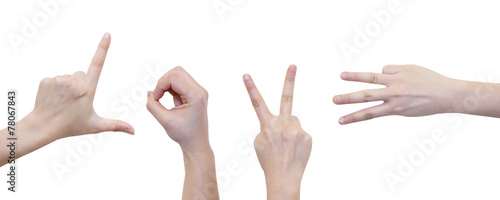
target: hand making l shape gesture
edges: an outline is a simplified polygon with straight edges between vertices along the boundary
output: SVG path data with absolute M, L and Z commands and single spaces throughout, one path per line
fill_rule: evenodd
M 105 33 L 100 42 L 86 74 L 80 70 L 72 75 L 63 75 L 52 78 L 45 78 L 40 83 L 36 99 L 34 110 L 20 121 L 16 125 L 18 136 L 23 138 L 23 145 L 18 148 L 17 153 L 18 158 L 61 138 L 110 131 L 119 131 L 134 134 L 134 128 L 129 124 L 123 121 L 101 118 L 95 111 L 93 107 L 94 97 L 100 76 L 111 41 L 111 37 L 109 33 Z M 7 153 L 3 147 L 0 152 L 1 161 L 0 165 L 6 164 Z M 6 128 L 0 132 L 2 133 L 6 132 Z

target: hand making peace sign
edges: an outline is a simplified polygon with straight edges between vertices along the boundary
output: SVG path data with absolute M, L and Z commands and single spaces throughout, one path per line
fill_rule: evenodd
M 268 109 L 264 101 L 251 77 L 247 74 L 243 76 L 244 82 L 255 110 L 259 119 L 261 127 L 261 131 L 255 139 L 254 144 L 259 161 L 264 171 L 266 179 L 268 194 L 268 199 L 298 199 L 300 195 L 300 183 L 311 152 L 312 144 L 312 137 L 302 129 L 298 118 L 292 115 L 292 107 L 294 86 L 297 67 L 291 64 L 287 71 L 281 100 L 280 113 L 278 116 L 273 115 Z

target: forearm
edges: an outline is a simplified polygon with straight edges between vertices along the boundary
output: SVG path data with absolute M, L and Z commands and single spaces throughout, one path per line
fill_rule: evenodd
M 488 83 L 468 81 L 457 81 L 455 89 L 456 96 L 453 103 L 453 112 L 476 115 L 487 116 L 500 118 L 500 84 L 494 83 Z
M 0 148 L 0 166 L 7 164 L 10 156 L 11 156 L 11 148 L 6 146 L 9 145 L 15 147 L 15 160 L 50 143 L 54 140 L 48 137 L 46 133 L 50 127 L 46 124 L 42 124 L 37 121 L 38 120 L 31 115 L 28 115 L 17 123 L 14 127 L 15 129 L 14 131 L 16 140 L 6 140 L 10 136 L 7 128 L 0 131 L 0 137 L 2 142 L 2 146 Z
M 280 170 L 278 171 L 269 171 L 265 172 L 266 183 L 267 193 L 267 200 L 300 200 L 300 189 L 303 172 L 296 172 Z
M 210 147 L 208 150 L 200 152 L 193 153 L 183 150 L 184 161 L 185 165 L 185 177 L 183 195 L 183 199 L 219 199 L 217 182 L 216 177 L 215 163 L 213 151 Z

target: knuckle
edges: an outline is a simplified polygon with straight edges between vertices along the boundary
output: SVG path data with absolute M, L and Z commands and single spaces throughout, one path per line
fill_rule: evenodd
M 180 66 L 176 66 L 175 68 L 174 66 L 174 70 L 180 70 L 184 69 Z
M 61 86 L 66 89 L 72 89 L 73 85 L 71 82 L 72 81 L 61 79 L 56 79 L 56 82 Z
M 100 57 L 94 57 L 92 61 L 92 64 L 90 65 L 101 68 L 102 67 L 102 63 L 104 63 L 104 58 Z
M 175 82 L 179 79 L 178 75 L 176 74 L 174 70 L 172 70 L 166 73 L 159 79 L 157 83 L 156 88 L 161 87 L 163 85 L 167 84 L 167 83 L 172 81 Z
M 286 102 L 290 102 L 293 101 L 293 96 L 289 95 L 282 95 L 282 101 Z
M 389 66 L 390 65 L 386 65 L 382 68 L 382 72 L 384 72 L 388 70 Z
M 185 71 L 181 66 L 177 66 L 175 67 L 171 70 L 175 73 L 180 74 L 178 73 L 183 73 Z
M 365 120 L 373 119 L 373 113 L 370 111 L 365 111 L 363 114 Z
M 351 100 L 351 96 L 349 95 L 345 95 L 343 96 L 344 102 L 342 103 L 346 103 L 353 102 Z
M 179 74 L 180 68 L 179 66 L 178 66 L 174 68 L 165 73 L 160 80 L 164 80 L 165 81 L 177 78 L 178 74 Z
M 189 103 L 190 101 L 190 99 L 186 96 L 181 96 L 181 102 L 185 103 Z
M 157 80 L 157 84 L 158 86 L 161 82 L 162 83 L 168 79 L 172 78 L 171 77 L 172 72 L 171 70 L 169 71 L 164 74 L 158 79 Z
M 371 92 L 367 91 L 363 91 L 363 95 L 365 103 L 366 101 L 370 101 L 372 99 L 372 95 Z
M 171 79 L 175 79 L 179 78 L 177 72 L 175 71 L 177 71 L 175 67 L 174 69 L 169 72 L 167 72 L 167 74 L 165 74 L 166 81 L 167 80 Z
M 73 74 L 76 76 L 85 76 L 86 75 L 85 72 L 81 71 L 78 71 Z
M 389 71 L 393 66 L 394 68 L 394 65 L 385 65 L 382 70 L 383 73 L 385 73 Z
M 285 135 L 288 135 L 296 138 L 293 139 L 297 139 L 300 138 L 301 134 L 301 131 L 298 129 L 293 129 L 289 131 L 286 132 L 288 133 Z
M 84 91 L 86 90 L 82 83 L 74 79 L 70 79 L 66 81 L 65 82 L 66 86 L 70 89 L 74 91 L 79 94 L 80 94 Z
M 53 80 L 52 78 L 45 78 L 40 81 L 40 86 L 46 86 L 51 84 Z
M 121 128 L 120 124 L 116 123 L 112 124 L 109 126 L 110 130 L 116 132 L 120 130 L 121 130 Z
M 398 67 L 402 70 L 400 71 L 404 71 L 412 68 L 414 67 L 411 65 L 401 65 Z
M 291 123 L 292 122 L 296 123 L 299 122 L 299 120 L 297 116 L 291 115 L 293 116 L 290 116 Z
M 266 137 L 261 131 L 255 138 L 253 143 L 254 147 L 254 148 L 258 154 L 259 153 L 262 152 L 265 148 L 266 142 L 263 142 L 267 140 L 260 138 L 262 137 Z
M 192 94 L 195 100 L 198 101 L 207 101 L 208 99 L 208 92 L 204 89 L 202 89 L 197 92 L 195 92 Z M 186 99 L 182 99 L 183 98 L 185 97 L 181 97 L 181 99 L 184 101 L 182 102 L 187 102 L 188 98 L 186 96 Z
M 303 139 L 305 143 L 306 141 L 306 144 L 312 144 L 312 138 L 309 134 L 304 132 L 303 137 L 304 135 Z
M 203 99 L 207 100 L 209 96 L 209 95 L 208 91 L 204 88 L 202 88 L 201 93 Z
M 197 102 L 204 102 L 206 104 L 208 101 L 208 93 L 204 92 L 199 92 L 196 96 L 196 98 L 195 96 Z M 184 98 L 181 98 L 183 102 L 188 102 L 189 99 L 186 96 L 185 100 Z
M 261 104 L 259 100 L 260 99 L 252 99 L 251 101 L 254 108 L 257 108 L 261 106 Z
M 378 76 L 375 74 L 371 74 L 370 77 L 370 83 L 377 84 L 378 82 Z
M 118 123 L 113 123 L 113 121 L 105 120 L 101 122 L 100 129 L 98 127 L 98 131 L 96 132 L 107 131 L 116 131 L 120 130 L 120 124 Z

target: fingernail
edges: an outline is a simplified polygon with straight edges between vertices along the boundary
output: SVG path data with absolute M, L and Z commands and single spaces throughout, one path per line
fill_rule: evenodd
M 106 32 L 104 35 L 104 39 L 107 40 L 109 40 L 110 36 L 110 33 Z
M 345 118 L 343 117 L 342 116 L 339 120 L 339 124 L 343 124 L 341 125 L 345 124 Z
M 147 97 L 150 98 L 152 92 L 150 91 L 147 92 Z
M 295 65 L 290 65 L 289 69 L 289 73 L 295 73 L 297 69 L 297 66 Z
M 132 128 L 127 128 L 126 131 L 128 133 L 134 135 L 134 129 Z
M 347 77 L 347 73 L 346 72 L 342 72 L 340 75 L 341 79 L 344 79 L 344 81 Z
M 243 77 L 244 81 L 249 81 L 250 79 L 250 75 L 249 74 L 245 74 Z
M 334 96 L 334 100 L 333 98 L 334 102 L 334 103 L 339 104 L 341 104 L 343 99 L 342 98 L 341 96 Z

